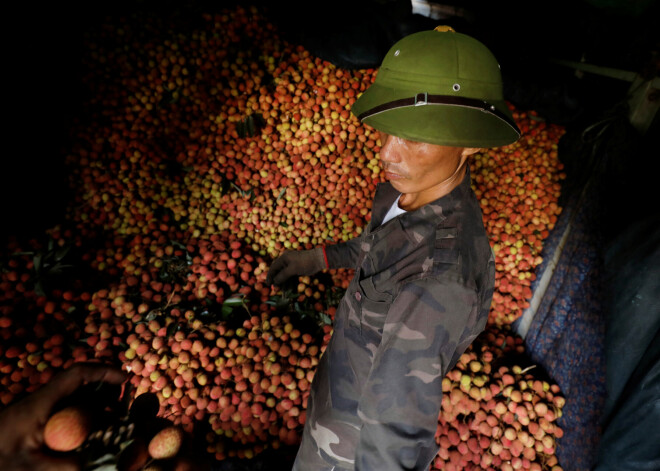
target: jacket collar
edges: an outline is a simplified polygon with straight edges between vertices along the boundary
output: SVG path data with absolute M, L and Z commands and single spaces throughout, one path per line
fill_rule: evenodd
M 430 225 L 434 230 L 436 226 L 446 220 L 449 215 L 454 212 L 471 192 L 471 183 L 470 170 L 468 166 L 464 180 L 448 194 L 413 211 L 407 212 L 397 217 L 404 230 L 409 231 L 414 229 L 418 230 L 419 226 Z M 372 214 L 371 232 L 380 228 L 381 223 L 391 206 L 400 194 L 389 182 L 378 184 L 376 192 Z

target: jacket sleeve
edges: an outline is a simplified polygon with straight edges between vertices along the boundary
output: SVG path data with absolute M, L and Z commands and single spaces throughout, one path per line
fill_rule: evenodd
M 373 365 L 365 384 L 364 393 L 358 405 L 358 413 L 363 423 L 356 454 L 355 470 L 427 470 L 438 449 L 435 439 L 442 398 L 442 379 L 462 352 L 484 327 L 486 321 L 477 290 L 468 288 L 457 281 L 433 278 L 425 278 L 405 285 L 390 307 L 385 321 L 381 343 L 375 351 Z
M 326 246 L 326 252 L 329 269 L 348 268 L 355 268 L 357 264 L 358 258 L 360 251 L 360 243 L 361 237 L 357 237 L 346 242 Z

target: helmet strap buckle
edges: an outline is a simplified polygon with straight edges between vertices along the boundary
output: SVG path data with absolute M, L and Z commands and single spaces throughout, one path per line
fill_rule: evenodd
M 428 104 L 428 94 L 427 92 L 423 92 L 415 95 L 414 100 L 414 106 L 420 106 Z

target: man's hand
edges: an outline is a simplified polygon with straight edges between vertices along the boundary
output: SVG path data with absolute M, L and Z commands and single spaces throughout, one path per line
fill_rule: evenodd
M 0 470 L 49 470 L 53 471 L 78 470 L 79 466 L 75 460 L 51 457 L 42 453 L 44 441 L 43 435 L 44 427 L 53 409 L 57 402 L 73 393 L 76 389 L 84 384 L 103 381 L 113 384 L 121 384 L 127 379 L 126 374 L 120 370 L 99 364 L 89 363 L 80 363 L 59 374 L 49 383 L 34 393 L 0 412 Z
M 326 268 L 326 263 L 322 248 L 319 247 L 314 249 L 295 251 L 290 250 L 286 251 L 272 263 L 267 276 L 266 283 L 271 284 L 280 285 L 293 276 L 303 276 L 312 275 Z

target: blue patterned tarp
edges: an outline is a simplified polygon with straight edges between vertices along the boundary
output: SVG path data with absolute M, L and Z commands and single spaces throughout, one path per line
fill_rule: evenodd
M 561 239 L 567 229 L 568 233 L 552 276 L 525 338 L 527 352 L 533 361 L 541 365 L 560 387 L 566 399 L 566 404 L 558 424 L 564 432 L 564 436 L 558 440 L 557 455 L 560 464 L 565 471 L 588 470 L 594 463 L 601 431 L 600 421 L 606 394 L 605 383 L 605 355 L 604 348 L 605 326 L 602 292 L 601 273 L 602 269 L 601 244 L 594 224 L 597 213 L 598 200 L 594 188 L 587 186 L 583 192 L 569 199 L 555 227 L 546 242 L 544 250 L 544 260 L 537 273 L 542 273 L 552 265 L 551 259 L 560 246 Z M 531 288 L 537 289 L 541 276 Z

